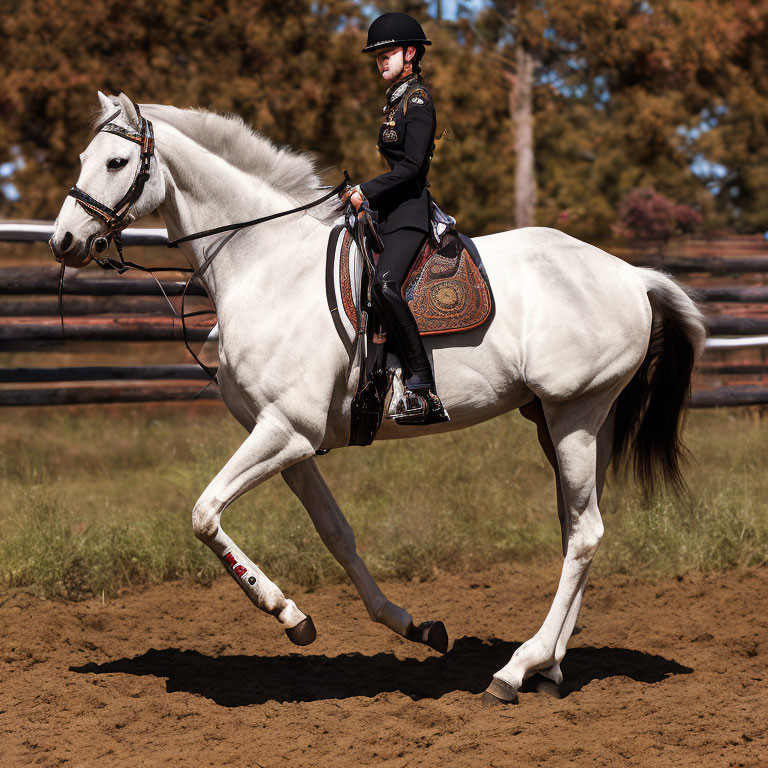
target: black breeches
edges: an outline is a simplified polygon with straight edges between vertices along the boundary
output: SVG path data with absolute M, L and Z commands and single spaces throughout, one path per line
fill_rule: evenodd
M 400 291 L 419 249 L 426 237 L 426 233 L 416 229 L 402 228 L 381 236 L 384 247 L 375 271 L 374 282 L 374 294 L 377 300 L 385 304 L 385 318 L 390 317 L 401 326 L 414 322 L 407 304 L 402 298 Z
M 381 236 L 384 247 L 375 271 L 373 289 L 373 296 L 388 336 L 396 346 L 410 382 L 416 381 L 416 385 L 429 385 L 433 387 L 431 367 L 422 343 L 417 325 L 406 302 L 401 296 L 401 289 L 419 249 L 424 241 L 427 234 L 419 230 L 404 228 Z

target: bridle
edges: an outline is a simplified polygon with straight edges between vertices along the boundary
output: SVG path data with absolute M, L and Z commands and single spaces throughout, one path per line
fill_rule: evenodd
M 104 222 L 107 228 L 106 234 L 100 238 L 103 242 L 97 244 L 97 250 L 101 252 L 108 248 L 110 239 L 114 241 L 122 263 L 122 246 L 120 234 L 136 217 L 130 213 L 131 206 L 139 199 L 150 176 L 150 167 L 155 148 L 155 141 L 152 123 L 141 115 L 138 105 L 134 105 L 140 124 L 139 132 L 112 123 L 111 121 L 120 114 L 120 109 L 99 126 L 98 131 L 108 132 L 140 145 L 140 160 L 132 183 L 125 195 L 112 208 L 98 201 L 75 185 L 68 192 L 87 213 Z M 94 257 L 101 266 L 112 268 L 113 264 L 104 264 L 98 257 Z
M 119 109 L 99 125 L 97 130 L 112 133 L 139 145 L 141 149 L 140 160 L 134 179 L 129 189 L 113 208 L 99 202 L 75 185 L 67 193 L 90 215 L 103 221 L 107 228 L 106 233 L 95 240 L 94 247 L 99 253 L 107 250 L 110 240 L 114 241 L 120 260 L 94 256 L 94 260 L 104 269 L 113 269 L 121 274 L 130 268 L 150 274 L 154 278 L 175 316 L 180 317 L 182 325 L 182 337 L 186 348 L 201 368 L 215 381 L 217 372 L 204 364 L 189 346 L 185 321 L 187 317 L 211 313 L 207 311 L 185 312 L 185 299 L 190 282 L 203 275 L 219 251 L 213 251 L 197 269 L 170 267 L 148 268 L 124 259 L 120 234 L 136 217 L 130 213 L 131 206 L 139 199 L 150 176 L 150 167 L 155 148 L 155 141 L 152 123 L 141 115 L 138 105 L 133 104 L 140 122 L 139 132 L 116 125 L 111 122 L 121 113 Z M 167 243 L 167 247 L 176 247 L 182 243 L 230 231 L 235 231 L 313 208 L 337 195 L 351 183 L 346 169 L 343 181 L 320 198 L 292 209 L 272 214 L 248 221 L 231 224 L 187 235 Z M 179 271 L 189 273 L 181 298 L 181 314 L 177 313 L 154 273 L 162 271 Z M 59 278 L 59 305 L 62 333 L 64 328 L 63 303 L 63 282 L 65 266 L 63 262 Z
M 111 123 L 120 113 L 119 109 L 98 126 L 97 132 L 103 131 L 112 133 L 140 145 L 141 149 L 140 161 L 133 183 L 113 209 L 99 202 L 75 185 L 68 192 L 87 213 L 102 220 L 107 226 L 107 233 L 99 239 L 103 241 L 97 249 L 100 253 L 108 248 L 110 239 L 114 241 L 121 261 L 94 258 L 101 267 L 115 269 L 122 274 L 127 268 L 142 268 L 123 259 L 120 234 L 135 218 L 129 209 L 140 197 L 149 178 L 151 160 L 154 155 L 155 141 L 152 123 L 141 115 L 138 105 L 133 104 L 140 122 L 140 133 Z M 235 231 L 296 213 L 308 210 L 327 201 L 350 185 L 349 173 L 345 170 L 343 181 L 320 198 L 295 208 L 244 222 L 226 225 L 187 235 L 167 243 L 167 247 L 172 248 L 182 243 L 230 231 Z

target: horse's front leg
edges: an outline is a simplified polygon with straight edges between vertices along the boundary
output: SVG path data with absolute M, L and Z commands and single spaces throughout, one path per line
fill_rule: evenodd
M 313 459 L 309 458 L 282 471 L 283 478 L 307 510 L 324 544 L 346 571 L 360 594 L 371 619 L 386 626 L 398 634 L 408 639 L 423 643 L 442 653 L 447 652 L 448 638 L 443 623 L 431 621 L 415 626 L 411 616 L 406 610 L 389 601 L 374 580 L 357 552 L 353 531 L 334 499 Z
M 290 639 L 297 645 L 308 645 L 315 639 L 316 633 L 311 618 L 300 611 L 292 600 L 286 598 L 281 591 L 242 551 L 224 531 L 220 523 L 223 510 L 241 495 L 291 464 L 313 454 L 314 449 L 308 440 L 277 419 L 262 418 L 256 424 L 252 432 L 198 499 L 193 511 L 193 529 L 196 536 L 212 550 L 255 606 L 275 617 Z

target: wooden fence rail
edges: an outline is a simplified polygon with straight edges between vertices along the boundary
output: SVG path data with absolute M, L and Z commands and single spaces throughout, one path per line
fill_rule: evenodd
M 768 286 L 717 286 L 715 287 L 709 287 L 697 291 L 699 299 L 707 303 L 721 302 L 724 303 L 768 303 Z
M 691 400 L 691 406 L 697 408 L 706 408 L 739 406 L 762 405 L 768 404 L 768 387 L 737 387 L 725 386 L 713 389 L 694 391 Z
M 656 260 L 644 262 L 643 266 L 653 267 L 674 273 L 707 273 L 719 275 L 755 273 L 768 271 L 768 257 L 756 256 L 743 258 L 713 258 L 709 257 L 693 258 L 679 258 L 667 261 L 660 261 Z
M 53 222 L 47 221 L 0 221 L 0 242 L 23 243 L 46 242 L 53 236 Z M 166 229 L 154 228 L 129 227 L 122 232 L 123 246 L 166 246 L 168 241 Z
M 65 317 L 113 314 L 128 315 L 157 315 L 170 312 L 170 308 L 165 298 L 161 296 L 142 297 L 104 296 L 68 296 L 62 302 L 62 307 Z M 42 317 L 59 315 L 59 304 L 58 297 L 50 296 L 38 296 L 18 298 L 0 298 L 0 317 Z
M 172 298 L 176 312 L 186 282 L 181 273 L 162 276 L 158 283 L 152 277 L 120 276 L 95 270 L 67 271 L 63 280 L 64 330 L 58 318 L 59 268 L 51 266 L 0 269 L 0 350 L 54 349 L 64 341 L 179 341 L 182 337 L 181 325 L 162 293 Z M 105 365 L 50 368 L 0 368 L 0 406 L 151 402 L 219 398 L 217 389 L 197 365 Z M 756 255 L 721 258 L 702 254 L 694 257 L 665 259 L 654 253 L 641 260 L 646 264 L 677 274 L 696 273 L 727 275 L 768 272 L 768 257 L 758 248 Z M 768 341 L 768 313 L 744 316 L 725 314 L 719 306 L 718 313 L 707 318 L 712 336 L 741 336 L 737 339 L 712 339 L 712 349 L 750 348 Z M 768 387 L 759 386 L 727 386 L 693 392 L 692 406 L 697 407 L 768 404 Z M 710 285 L 697 291 L 703 303 L 768 305 L 768 285 Z M 768 363 L 752 357 L 700 365 L 696 372 L 701 376 L 767 376 Z M 0 241 L 32 243 L 50 239 L 52 222 L 0 222 Z M 166 230 L 130 228 L 123 233 L 124 245 L 159 246 L 167 244 Z M 210 333 L 216 317 L 212 314 L 187 321 L 187 340 L 199 343 L 215 337 Z M 189 286 L 186 294 L 194 299 L 196 310 L 206 293 L 197 281 Z M 55 389 L 44 384 L 60 384 Z
M 78 274 L 66 273 L 63 282 L 63 291 L 64 295 L 99 296 L 155 296 L 163 295 L 157 282 L 150 277 L 138 278 L 124 276 L 104 277 L 88 277 Z M 59 269 L 54 267 L 45 267 L 31 268 L 0 268 L 0 294 L 16 294 L 57 295 L 59 288 Z M 184 290 L 185 280 L 160 279 L 159 283 L 168 296 L 180 296 Z M 186 293 L 191 296 L 206 296 L 203 285 L 196 282 L 191 284 Z
M 743 317 L 724 315 L 716 315 L 707 317 L 707 324 L 711 335 L 716 336 L 747 336 L 768 334 L 768 316 L 758 317 Z
M 201 380 L 208 381 L 208 376 L 197 364 L 182 364 L 178 365 L 114 366 L 91 366 L 44 368 L 18 368 L 0 369 L 0 383 L 35 383 L 68 382 L 169 380 Z
M 220 399 L 219 390 L 212 385 L 203 389 L 199 384 L 193 387 L 149 385 L 109 386 L 93 386 L 53 388 L 0 389 L 0 406 L 30 406 L 75 405 L 118 403 L 139 403 L 177 401 L 210 400 Z
M 23 318 L 6 318 L 0 326 L 0 349 L 27 343 L 42 345 L 70 340 L 75 341 L 180 341 L 183 337 L 181 320 L 170 315 L 166 317 L 152 317 L 66 318 L 62 328 L 59 318 L 40 318 L 33 322 Z M 200 318 L 190 318 L 186 325 L 186 337 L 188 341 L 206 341 L 211 331 L 211 323 L 201 324 Z
M 768 362 L 762 363 L 751 363 L 699 364 L 696 369 L 699 374 L 713 376 L 747 376 L 751 375 L 768 376 Z

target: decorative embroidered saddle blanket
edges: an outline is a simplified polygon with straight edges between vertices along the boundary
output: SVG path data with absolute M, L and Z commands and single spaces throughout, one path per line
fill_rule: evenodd
M 491 288 L 479 254 L 473 242 L 467 237 L 454 232 L 449 232 L 443 235 L 439 249 L 435 247 L 431 238 L 427 238 L 413 264 L 402 288 L 402 294 L 415 318 L 422 336 L 456 333 L 479 327 L 489 319 L 493 311 L 493 298 Z M 362 256 L 354 239 L 346 228 L 340 225 L 332 230 L 328 243 L 326 283 L 328 303 L 338 329 L 351 341 L 359 331 L 361 323 L 360 300 L 360 287 L 364 268 Z

